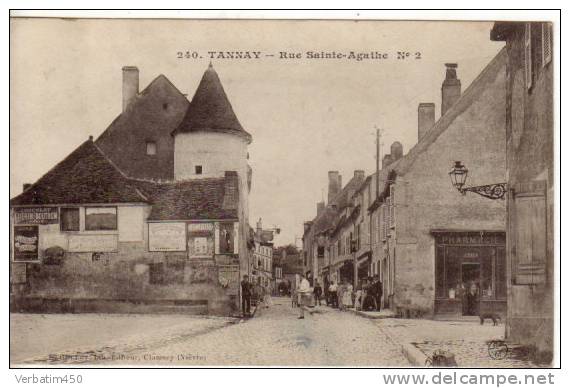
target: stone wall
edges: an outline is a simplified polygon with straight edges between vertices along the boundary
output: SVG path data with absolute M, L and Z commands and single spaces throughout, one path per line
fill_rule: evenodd
M 542 226 L 546 233 L 546 272 L 545 281 L 538 284 L 519 284 L 509 281 L 508 315 L 506 324 L 507 336 L 512 341 L 530 345 L 547 357 L 552 357 L 553 346 L 554 284 L 555 275 L 554 248 L 554 210 L 555 194 L 554 190 L 553 101 L 553 63 L 543 63 L 541 53 L 543 23 L 532 23 L 532 52 L 533 80 L 531 88 L 527 88 L 524 70 L 524 23 L 520 23 L 513 31 L 507 41 L 509 61 L 507 69 L 507 163 L 509 182 L 509 187 L 515 188 L 519 185 L 535 181 L 546 181 L 546 225 Z M 507 260 L 509 269 L 516 267 L 516 249 L 515 236 L 519 228 L 531 229 L 531 225 L 518 225 L 514 215 L 509 221 L 508 232 L 510 236 Z M 514 214 L 516 209 L 514 196 L 508 196 L 509 211 Z M 508 275 L 511 279 L 516 279 L 515 272 Z

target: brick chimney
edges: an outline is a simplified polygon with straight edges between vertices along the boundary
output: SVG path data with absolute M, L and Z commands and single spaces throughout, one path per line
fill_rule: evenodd
M 262 230 L 262 220 L 260 217 L 256 224 L 256 232 L 259 238 L 261 236 Z
M 123 92 L 122 111 L 125 112 L 127 107 L 134 98 L 135 98 L 139 91 L 139 71 L 137 67 L 133 66 L 124 66 L 122 69 L 123 75 L 122 94 Z
M 365 171 L 363 170 L 354 170 L 354 178 L 363 179 L 365 178 Z
M 425 134 L 432 128 L 435 123 L 435 103 L 420 103 L 418 107 L 418 143 L 422 139 Z
M 238 209 L 239 195 L 239 188 L 238 175 L 236 171 L 225 171 L 224 182 L 224 193 L 222 205 L 222 209 Z
M 328 174 L 329 181 L 328 188 L 328 192 L 327 203 L 331 205 L 332 201 L 341 190 L 342 188 L 342 177 L 340 176 L 338 171 L 329 171 Z
M 442 85 L 442 93 L 441 116 L 442 116 L 452 107 L 459 98 L 461 94 L 461 83 L 459 79 L 457 79 L 456 68 L 459 66 L 455 63 L 446 63 L 446 77 Z
M 325 204 L 324 201 L 322 201 L 317 203 L 317 216 L 319 216 L 325 208 Z
M 395 161 L 399 159 L 403 156 L 403 147 L 401 143 L 397 141 L 393 142 L 390 148 L 392 161 Z

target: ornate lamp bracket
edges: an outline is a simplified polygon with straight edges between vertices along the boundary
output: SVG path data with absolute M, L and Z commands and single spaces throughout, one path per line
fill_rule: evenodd
M 468 192 L 472 192 L 480 195 L 487 198 L 492 199 L 504 199 L 504 196 L 507 190 L 507 183 L 495 183 L 497 184 L 484 185 L 480 186 L 464 187 L 458 188 L 459 192 L 464 195 Z

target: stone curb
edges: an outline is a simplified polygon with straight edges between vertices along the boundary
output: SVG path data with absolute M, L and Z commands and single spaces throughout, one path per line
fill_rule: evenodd
M 378 326 L 382 332 L 395 346 L 399 347 L 402 354 L 407 359 L 411 366 L 418 367 L 424 367 L 427 357 L 425 354 L 412 343 L 402 343 L 395 338 L 389 331 L 385 329 L 380 326 Z
M 406 357 L 412 366 L 420 367 L 424 367 L 426 362 L 427 356 L 420 350 L 416 346 L 411 343 L 402 343 L 401 348 L 402 354 Z
M 366 312 L 354 310 L 355 309 L 348 309 L 350 312 L 359 316 L 369 319 L 390 319 L 398 317 L 395 314 L 391 315 L 384 315 L 374 316 L 366 313 Z

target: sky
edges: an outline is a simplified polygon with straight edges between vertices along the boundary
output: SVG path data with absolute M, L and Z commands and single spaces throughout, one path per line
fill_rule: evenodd
M 492 22 L 336 21 L 122 20 L 99 19 L 11 19 L 10 126 L 10 198 L 20 193 L 23 183 L 34 182 L 92 135 L 96 139 L 121 112 L 122 66 L 133 65 L 140 69 L 140 91 L 162 73 L 190 99 L 210 61 L 218 74 L 239 121 L 253 137 L 249 150 L 253 179 L 250 201 L 250 224 L 262 217 L 264 227 L 279 227 L 282 232 L 275 239 L 276 245 L 300 244 L 304 222 L 316 216 L 316 203 L 327 197 L 328 171 L 339 170 L 345 185 L 357 169 L 372 174 L 375 168 L 375 126 L 382 129 L 383 153 L 387 153 L 392 142 L 401 141 L 405 154 L 417 141 L 417 107 L 420 102 L 435 102 L 437 121 L 440 112 L 441 84 L 445 76 L 445 62 L 458 63 L 457 73 L 464 90 L 503 46 L 503 42 L 492 42 L 489 38 Z M 353 52 L 386 54 L 387 58 L 366 60 L 338 59 L 311 59 L 306 57 L 308 51 L 346 54 Z M 255 51 L 261 53 L 259 59 L 224 59 L 218 57 L 217 51 Z M 177 52 L 197 52 L 197 58 L 177 58 Z M 280 53 L 301 54 L 301 58 L 281 59 Z M 399 60 L 396 52 L 410 53 Z

